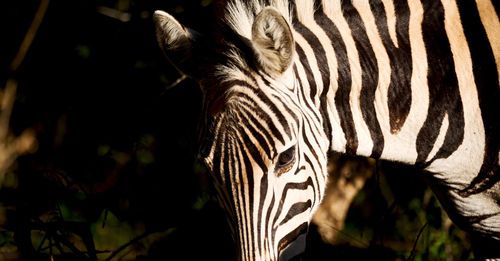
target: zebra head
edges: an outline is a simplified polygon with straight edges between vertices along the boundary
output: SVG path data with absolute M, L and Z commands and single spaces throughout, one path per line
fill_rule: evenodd
M 226 211 L 237 247 L 240 260 L 288 260 L 304 251 L 306 234 L 313 212 L 320 203 L 326 182 L 326 167 L 329 142 L 323 129 L 321 114 L 311 97 L 302 87 L 308 81 L 299 79 L 298 75 L 304 74 L 303 67 L 299 67 L 290 20 L 274 7 L 254 7 L 254 11 L 240 11 L 245 9 L 234 4 L 225 9 L 226 15 L 220 29 L 215 31 L 212 36 L 200 35 L 184 27 L 171 16 L 161 11 L 155 13 L 158 43 L 170 61 L 184 74 L 200 82 L 204 96 L 204 121 L 202 125 L 201 156 L 211 173 L 220 203 Z

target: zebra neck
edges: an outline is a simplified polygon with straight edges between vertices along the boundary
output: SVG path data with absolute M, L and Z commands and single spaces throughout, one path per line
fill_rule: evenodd
M 404 126 L 412 104 L 411 78 L 412 70 L 412 61 L 409 41 L 410 9 L 409 5 L 398 7 L 398 16 L 395 16 L 393 2 L 376 5 L 371 5 L 366 1 L 327 1 L 323 3 L 316 0 L 312 6 L 303 5 L 297 8 L 294 26 L 296 32 L 297 54 L 310 84 L 304 87 L 309 90 L 312 100 L 322 113 L 324 129 L 330 141 L 331 150 L 378 158 L 382 156 L 385 144 L 384 135 L 402 133 L 397 142 L 407 142 L 413 138 L 407 133 L 411 125 Z M 397 160 L 410 163 L 411 159 L 397 158 Z M 374 17 L 375 12 L 386 14 Z M 418 17 L 413 17 L 414 23 L 418 23 Z M 410 75 L 402 78 L 401 75 Z
M 297 53 L 297 77 L 304 80 L 303 87 L 322 116 L 322 124 L 329 141 L 331 150 L 425 166 L 431 171 L 446 172 L 448 164 L 430 165 L 437 159 L 447 159 L 453 154 L 452 160 L 464 165 L 456 168 L 458 172 L 478 173 L 485 156 L 485 130 L 479 106 L 484 114 L 487 110 L 479 102 L 479 94 L 485 87 L 476 88 L 475 78 L 481 77 L 473 69 L 468 43 L 474 43 L 474 38 L 466 38 L 460 17 L 471 8 L 452 0 L 432 1 L 377 1 L 360 0 L 356 1 L 297 1 L 292 13 Z M 498 74 L 492 71 L 491 78 L 494 88 L 488 88 L 491 97 L 498 97 Z M 496 126 L 494 114 L 485 118 L 491 126 Z M 498 154 L 498 141 L 490 150 L 494 154 Z M 490 46 L 477 46 L 480 51 Z M 486 54 L 482 59 L 494 56 Z

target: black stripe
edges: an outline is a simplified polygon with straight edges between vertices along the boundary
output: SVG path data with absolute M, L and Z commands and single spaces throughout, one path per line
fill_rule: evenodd
M 379 158 L 383 150 L 384 144 L 384 138 L 379 124 L 377 119 L 374 105 L 375 93 L 377 89 L 378 80 L 378 67 L 376 61 L 377 61 L 368 37 L 366 33 L 366 30 L 359 14 L 350 1 L 342 1 L 342 8 L 343 14 L 348 23 L 358 52 L 362 73 L 362 87 L 360 95 L 360 105 L 363 118 L 367 125 L 373 142 L 372 152 L 370 156 L 374 158 Z
M 484 162 L 478 175 L 467 188 L 463 190 L 463 196 L 481 192 L 490 188 L 500 180 L 500 171 L 498 165 L 498 153 L 500 149 L 500 92 L 497 67 L 492 49 L 485 30 L 481 22 L 477 7 L 473 1 L 458 1 L 459 12 L 461 17 L 465 35 L 469 46 L 472 60 L 474 77 L 477 88 L 479 101 L 484 127 L 486 138 Z
M 268 176 L 264 174 L 260 181 L 260 187 L 259 185 L 260 195 L 258 211 L 257 228 L 256 226 L 257 232 L 257 240 L 260 240 L 259 241 L 264 239 L 261 234 L 262 223 L 263 215 L 262 217 L 262 212 L 264 208 L 265 200 L 267 198 L 268 182 Z M 264 224 L 268 224 L 268 219 L 266 219 L 265 221 L 264 219 Z M 268 210 L 269 212 L 270 208 L 270 206 Z M 272 201 L 271 204 L 272 206 Z
M 310 100 L 311 100 L 313 104 L 317 93 L 317 88 L 315 80 L 310 66 L 305 53 L 302 48 L 298 45 L 296 45 L 296 51 L 300 61 L 304 69 L 310 89 Z
M 239 80 L 240 84 L 238 85 L 249 87 L 257 96 L 271 111 L 273 115 L 275 115 L 281 125 L 289 138 L 290 140 L 291 138 L 291 131 L 288 124 L 288 119 L 283 115 L 281 111 L 269 98 L 261 89 L 257 87 L 253 87 L 253 86 L 247 83 L 240 81 Z
M 312 154 L 313 158 L 320 168 L 319 173 L 317 171 L 307 155 L 305 153 L 301 153 L 301 155 L 303 155 L 305 160 L 310 164 L 312 170 L 316 170 L 313 172 L 317 174 L 313 176 L 316 182 L 313 184 L 319 185 L 318 176 L 318 174 L 326 172 L 322 169 L 322 166 L 320 162 L 320 160 L 314 149 L 319 147 L 319 143 L 315 143 L 318 145 L 314 146 L 313 147 L 309 141 L 308 137 L 305 132 L 305 125 L 302 130 L 303 138 L 305 145 Z M 317 142 L 316 137 L 315 135 L 312 135 L 315 141 Z M 321 191 L 321 189 L 319 188 L 315 188 L 316 191 Z M 322 197 L 319 197 L 318 199 L 318 200 Z M 316 198 L 315 201 L 316 203 Z
M 279 216 L 282 211 L 285 200 L 286 202 L 286 197 L 288 190 L 292 189 L 297 190 L 306 190 L 309 186 L 313 187 L 312 181 L 311 177 L 307 177 L 309 178 L 304 182 L 298 183 L 287 183 L 284 188 L 281 195 L 277 211 L 274 213 L 276 214 L 274 218 L 272 223 L 267 223 L 273 227 L 271 236 L 274 243 L 277 229 L 279 226 L 276 225 L 277 220 Z
M 282 127 L 290 140 L 292 137 L 290 128 L 288 124 L 288 120 L 283 114 L 280 109 L 277 108 L 277 107 L 261 89 L 257 89 L 255 93 L 268 107 L 277 118 Z
M 300 87 L 298 88 L 303 101 L 303 106 L 308 108 L 309 110 L 308 115 L 312 114 L 315 116 L 321 116 L 319 115 L 315 115 L 316 113 L 317 112 L 313 109 L 315 108 L 309 108 L 307 101 L 306 95 L 304 90 L 305 89 Z M 320 129 L 314 124 L 310 124 L 310 120 L 309 122 L 310 117 L 308 116 L 303 117 L 303 120 L 304 118 L 312 129 L 313 125 L 315 130 L 311 132 L 316 133 L 320 131 Z M 294 73 L 298 82 L 299 86 L 303 86 L 302 83 L 302 82 L 300 79 L 300 75 L 298 74 L 298 70 L 296 66 L 296 65 L 293 66 L 294 72 Z M 303 108 L 303 112 L 305 115 L 305 108 Z
M 320 112 L 322 116 L 323 128 L 326 135 L 330 144 L 332 140 L 332 136 L 330 118 L 328 113 L 328 109 L 327 94 L 329 90 L 330 86 L 330 73 L 326 53 L 321 43 L 318 39 L 313 32 L 312 32 L 306 27 L 296 19 L 294 21 L 294 28 L 298 33 L 302 35 L 309 45 L 313 51 L 316 59 L 317 65 L 320 72 L 323 85 L 319 98 L 320 102 Z M 299 55 L 302 64 L 303 63 L 306 58 L 304 55 Z M 311 70 L 307 64 L 307 72 L 310 72 Z M 295 14 L 297 12 L 296 7 L 294 10 Z M 315 101 L 313 97 L 311 97 L 313 101 Z
M 214 174 L 218 179 L 221 185 L 221 189 L 223 189 L 227 192 L 232 192 L 232 179 L 228 170 L 227 158 L 230 157 L 229 153 L 232 152 L 233 154 L 234 147 L 227 137 L 227 132 L 217 134 L 218 139 L 216 139 L 216 148 L 214 152 L 213 169 Z M 226 204 L 230 207 L 232 211 L 236 211 L 236 206 L 235 202 L 232 198 L 233 195 L 227 193 L 225 194 L 220 196 L 226 199 Z M 222 176 L 224 177 L 225 182 L 222 182 Z M 221 161 L 222 157 L 226 160 Z
M 295 112 L 292 111 L 289 105 L 293 104 L 293 105 L 297 107 L 301 107 L 301 105 L 296 103 L 296 101 L 292 99 L 288 100 L 282 99 L 284 98 L 277 96 L 279 95 L 272 94 L 273 97 L 281 103 L 283 108 L 287 111 L 291 118 L 288 117 L 286 118 L 289 118 L 289 122 L 295 122 L 297 123 L 299 121 L 297 116 Z
M 320 1 L 316 0 L 315 3 L 315 11 L 314 18 L 317 24 L 322 28 L 324 32 L 329 38 L 334 50 L 336 57 L 338 66 L 338 89 L 335 98 L 336 108 L 339 114 L 342 128 L 347 140 L 346 149 L 347 153 L 354 154 L 357 149 L 357 138 L 351 111 L 349 104 L 349 94 L 351 85 L 350 70 L 350 66 L 347 55 L 345 44 L 336 26 L 325 14 Z
M 274 137 L 284 144 L 285 142 L 284 138 L 280 130 L 278 130 L 275 123 L 266 112 L 263 111 L 261 107 L 260 109 L 254 109 L 254 112 L 258 118 L 262 119 L 264 122 L 268 123 L 267 126 Z M 235 93 L 234 96 L 242 98 L 249 102 L 254 102 L 251 97 L 244 93 Z M 258 108 L 256 104 L 254 104 L 254 108 Z M 285 129 L 289 126 L 281 126 Z M 279 115 L 283 116 L 282 114 Z
M 302 213 L 311 208 L 312 204 L 311 200 L 307 200 L 306 202 L 298 202 L 293 204 L 290 208 L 284 219 L 281 221 L 279 225 L 282 226 L 295 216 Z
M 340 123 L 346 139 L 346 153 L 354 155 L 357 151 L 358 143 L 357 135 L 350 105 L 349 96 L 351 89 L 352 82 L 350 65 L 345 44 L 338 29 L 332 21 L 325 15 L 321 5 L 318 5 L 314 17 L 316 22 L 323 30 L 330 40 L 336 56 L 338 67 L 338 88 L 335 95 L 335 101 L 336 109 L 339 115 Z
M 295 175 L 299 174 L 301 172 L 299 171 L 304 171 L 306 169 L 305 166 L 301 165 L 303 166 L 301 166 L 298 168 L 296 170 L 294 174 Z
M 268 228 L 269 226 L 272 228 L 274 224 L 270 222 L 272 210 L 273 210 L 275 202 L 275 195 L 273 192 L 270 204 L 267 211 L 265 222 L 264 224 L 266 224 L 265 230 L 266 236 L 267 237 L 271 238 L 271 242 L 275 242 L 275 237 L 274 228 L 270 231 L 272 231 L 272 234 L 270 235 L 266 234 L 268 233 Z
M 305 182 L 293 183 L 287 183 L 283 189 L 280 199 L 281 199 L 279 203 L 278 208 L 276 212 L 276 216 L 274 218 L 272 223 L 274 228 L 274 226 L 275 226 L 281 212 L 282 212 L 283 206 L 286 200 L 286 196 L 289 190 L 307 190 L 309 186 L 310 186 L 314 188 L 313 183 L 311 177 L 308 177 L 306 181 Z
M 246 178 L 247 182 L 246 186 L 248 189 L 248 194 L 245 196 L 248 197 L 249 205 L 249 209 L 248 209 L 250 220 L 246 221 L 249 231 L 248 231 L 250 239 L 253 235 L 253 224 L 252 220 L 254 215 L 254 177 L 254 172 L 252 166 L 248 157 L 244 157 L 245 163 L 244 161 L 245 166 Z M 238 171 L 240 175 L 240 180 L 243 180 L 243 170 L 241 167 L 241 162 L 238 156 L 238 164 L 239 168 Z M 261 165 L 261 170 L 263 171 L 263 175 L 266 176 L 267 174 L 267 165 L 264 163 L 261 164 L 265 166 L 263 169 Z M 242 181 L 241 189 L 245 187 L 245 183 Z M 243 145 L 240 140 L 239 145 L 241 149 Z M 251 239 L 248 241 L 253 242 L 253 240 Z M 244 152 L 243 150 L 243 154 L 245 154 Z M 260 157 L 260 152 L 259 155 Z
M 253 198 L 253 190 L 248 186 L 248 197 L 250 209 L 246 210 L 246 198 L 244 192 L 245 183 L 242 181 L 244 180 L 243 173 L 243 169 L 241 168 L 241 164 L 239 156 L 237 156 L 240 168 L 237 173 L 239 176 L 240 181 L 238 184 L 235 179 L 231 181 L 236 186 L 236 190 L 238 194 L 242 195 L 241 200 L 242 201 L 236 204 L 239 204 L 241 219 L 241 228 L 246 235 L 247 239 L 247 248 L 248 250 L 252 242 L 252 220 L 247 220 L 246 213 L 248 210 L 250 213 L 250 219 L 251 219 L 253 210 L 252 206 Z M 253 183 L 253 172 L 252 165 L 247 153 L 243 149 L 245 147 L 241 140 L 237 138 L 237 146 L 242 149 L 242 153 L 246 173 L 246 177 L 248 184 Z M 250 149 L 250 154 L 252 154 L 252 149 Z M 248 145 L 247 141 L 243 142 Z M 257 161 L 255 157 L 253 161 Z M 237 194 L 235 198 L 239 198 Z
M 444 26 L 444 14 L 443 7 L 440 1 L 427 1 L 424 6 L 423 37 L 427 51 L 428 67 L 428 71 L 427 78 L 429 90 L 429 105 L 426 119 L 421 129 L 418 134 L 416 142 L 417 152 L 417 157 L 416 164 L 422 165 L 431 151 L 434 145 L 440 130 L 444 116 L 448 115 L 449 126 L 445 136 L 444 143 L 434 158 L 427 163 L 428 166 L 435 159 L 448 157 L 452 153 L 459 147 L 463 140 L 464 134 L 464 121 L 462 101 L 460 96 L 457 79 L 455 71 L 455 65 L 449 42 Z
M 244 129 L 252 136 L 256 139 L 258 144 L 260 148 L 262 148 L 268 158 L 268 159 L 272 159 L 271 149 L 272 144 L 272 140 L 270 140 L 271 144 L 271 145 L 270 145 L 266 142 L 266 138 L 257 130 L 260 130 L 265 133 L 267 133 L 267 132 L 260 124 L 260 129 L 259 126 L 255 127 L 254 126 L 255 123 L 258 123 L 252 115 L 245 112 L 240 112 L 242 122 L 246 122 L 246 124 L 244 124 Z M 240 108 L 238 109 L 242 110 L 244 109 Z
M 398 47 L 396 47 L 390 36 L 388 28 L 387 17 L 384 6 L 381 0 L 374 0 L 370 2 L 371 9 L 374 14 L 376 24 L 384 46 L 390 59 L 391 75 L 391 79 L 388 91 L 388 104 L 391 133 L 397 133 L 403 126 L 409 113 L 411 104 L 411 86 L 412 64 L 411 49 L 409 41 L 409 23 L 410 13 L 407 1 L 395 1 L 394 6 L 396 12 L 396 36 Z
M 236 186 L 235 179 L 230 179 L 232 180 L 227 180 L 227 186 L 231 189 L 227 190 L 232 194 L 228 195 L 232 197 L 232 201 L 235 207 L 234 209 L 235 213 L 234 213 L 236 220 L 238 217 L 238 213 L 244 225 L 243 219 L 244 221 L 244 215 L 242 209 L 242 205 L 239 199 L 240 187 Z M 240 232 L 235 235 L 236 238 L 237 236 L 237 242 L 243 242 L 244 238 L 245 230 L 241 227 L 239 227 L 236 231 Z M 240 146 L 232 146 L 233 149 L 230 151 L 235 151 L 232 153 L 239 154 L 236 148 Z M 240 244 L 239 246 L 241 247 L 242 251 L 242 253 L 247 252 L 242 249 L 246 249 L 244 245 Z M 233 186 L 235 186 L 235 190 L 233 190 Z M 227 165 L 227 162 L 222 163 Z M 236 193 L 231 193 L 236 190 Z M 238 161 L 240 160 L 238 156 Z M 241 226 L 241 224 L 237 224 L 239 225 Z M 241 174 L 241 171 L 240 173 L 237 174 Z
M 214 171 L 219 171 L 219 173 L 216 172 L 215 174 L 224 175 L 226 189 L 230 189 L 227 191 L 232 191 L 231 188 L 232 179 L 229 172 L 226 168 L 227 168 L 227 164 L 223 164 L 226 162 L 222 162 L 219 160 L 223 158 L 226 159 L 230 156 L 229 155 L 228 153 L 232 150 L 228 149 L 231 144 L 229 141 L 226 130 L 222 134 L 221 139 L 217 142 L 220 142 L 220 146 L 217 147 L 221 150 L 217 154 L 215 153 L 214 152 Z M 215 166 L 219 166 L 217 169 Z M 221 179 L 221 184 L 223 184 L 222 181 Z
M 219 136 L 223 133 L 221 132 L 217 132 L 216 136 L 214 139 L 214 146 L 215 146 L 213 154 L 213 159 L 214 157 L 212 169 L 213 169 L 213 175 L 212 176 L 217 179 L 218 184 L 223 184 L 222 180 L 223 179 L 217 175 L 220 174 L 222 170 L 220 165 L 221 161 L 219 160 L 214 160 L 216 159 L 220 159 L 222 155 L 222 154 L 225 150 L 222 148 L 223 142 L 221 142 L 222 138 Z
M 240 109 L 243 111 L 248 119 L 248 121 L 253 123 L 259 131 L 260 129 L 262 133 L 263 133 L 270 146 L 271 147 L 267 147 L 270 149 L 270 153 L 268 156 L 273 159 L 276 153 L 275 149 L 273 145 L 274 139 L 270 132 L 269 133 L 268 128 L 261 124 L 261 122 L 253 115 L 257 113 L 254 113 L 258 110 L 257 108 L 253 108 L 251 109 L 243 105 Z M 260 118 L 262 120 L 266 122 L 266 119 Z M 259 115 L 259 113 L 256 114 Z
M 261 91 L 253 87 L 246 82 L 236 80 L 231 82 L 234 85 L 244 86 L 249 88 L 253 90 L 257 96 L 257 97 L 261 99 L 263 103 L 267 104 L 272 113 L 277 117 L 279 122 L 280 122 L 287 133 L 290 137 L 290 130 L 288 126 L 286 118 L 283 115 L 274 104 L 270 102 L 270 101 L 264 94 L 258 94 L 262 92 Z M 275 124 L 267 124 L 270 130 L 274 137 L 276 137 L 282 144 L 286 143 L 280 131 L 276 128 Z M 250 97 L 246 94 L 239 92 L 232 95 L 244 98 L 245 100 L 253 102 L 253 98 Z M 269 119 L 268 122 L 272 122 L 268 115 L 265 114 L 259 109 L 257 117 L 264 119 Z M 255 104 L 256 108 L 258 106 Z
M 301 235 L 303 234 L 307 234 L 308 230 L 308 224 L 309 223 L 305 222 L 301 224 L 292 231 L 286 235 L 279 241 L 278 245 L 278 249 L 281 250 L 285 248 L 285 247 L 296 239 Z
M 253 160 L 265 174 L 266 173 L 268 172 L 268 167 L 263 158 L 257 146 L 256 146 L 245 132 L 241 132 L 240 137 L 243 143 L 239 143 L 239 146 L 246 148 L 248 152 L 243 151 L 242 155 L 247 156 L 251 156 Z M 246 169 L 247 171 L 251 169 L 252 164 L 247 165 L 245 161 Z M 246 161 L 246 156 L 245 159 Z
M 318 175 L 311 175 L 313 176 L 315 180 L 314 181 L 316 182 L 312 182 L 313 191 L 315 191 L 318 193 L 314 193 L 314 198 L 313 205 L 316 205 L 316 202 L 319 202 L 322 197 L 321 192 L 322 190 L 315 186 L 319 186 L 318 181 Z M 311 160 L 307 155 L 303 154 L 303 160 L 310 166 L 311 170 L 314 170 L 314 166 Z

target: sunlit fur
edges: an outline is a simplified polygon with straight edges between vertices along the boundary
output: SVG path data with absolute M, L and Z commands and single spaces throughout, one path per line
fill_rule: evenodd
M 221 204 L 228 214 L 240 260 L 285 260 L 303 251 L 303 239 L 312 215 L 322 198 L 326 183 L 326 165 L 328 151 L 335 151 L 407 163 L 428 171 L 424 175 L 452 219 L 484 244 L 476 245 L 480 257 L 498 257 L 499 253 L 493 246 L 500 244 L 500 175 L 499 170 L 500 139 L 499 135 L 500 103 L 500 24 L 497 13 L 500 7 L 490 0 L 440 0 L 353 0 L 349 1 L 323 0 L 264 0 L 242 1 L 233 0 L 225 2 L 221 23 L 229 29 L 228 40 L 219 42 L 215 52 L 219 58 L 212 64 L 199 64 L 210 72 L 198 79 L 205 94 L 205 119 L 203 129 L 201 156 L 210 170 Z M 295 146 L 294 162 L 284 166 L 279 165 L 279 154 Z M 292 39 L 295 47 L 291 62 L 285 62 L 289 53 L 278 51 L 290 41 L 282 39 Z M 269 6 L 278 12 L 268 12 L 265 23 L 255 23 L 255 18 Z

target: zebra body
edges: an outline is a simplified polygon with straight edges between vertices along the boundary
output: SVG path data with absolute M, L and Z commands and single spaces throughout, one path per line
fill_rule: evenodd
M 204 95 L 204 118 L 201 155 L 212 174 L 221 205 L 226 209 L 241 260 L 287 260 L 303 251 L 307 226 L 324 193 L 327 174 L 326 166 L 328 151 L 334 151 L 396 161 L 415 165 L 427 171 L 426 177 L 452 219 L 484 244 L 479 254 L 488 257 L 500 257 L 493 246 L 500 243 L 500 140 L 498 136 L 500 113 L 500 23 L 498 18 L 499 4 L 489 0 L 468 1 L 368 0 L 337 1 L 333 0 L 267 0 L 217 2 L 219 23 L 211 36 L 201 36 L 184 27 L 168 14 L 161 12 L 155 14 L 159 44 L 167 56 L 182 72 L 200 82 Z

